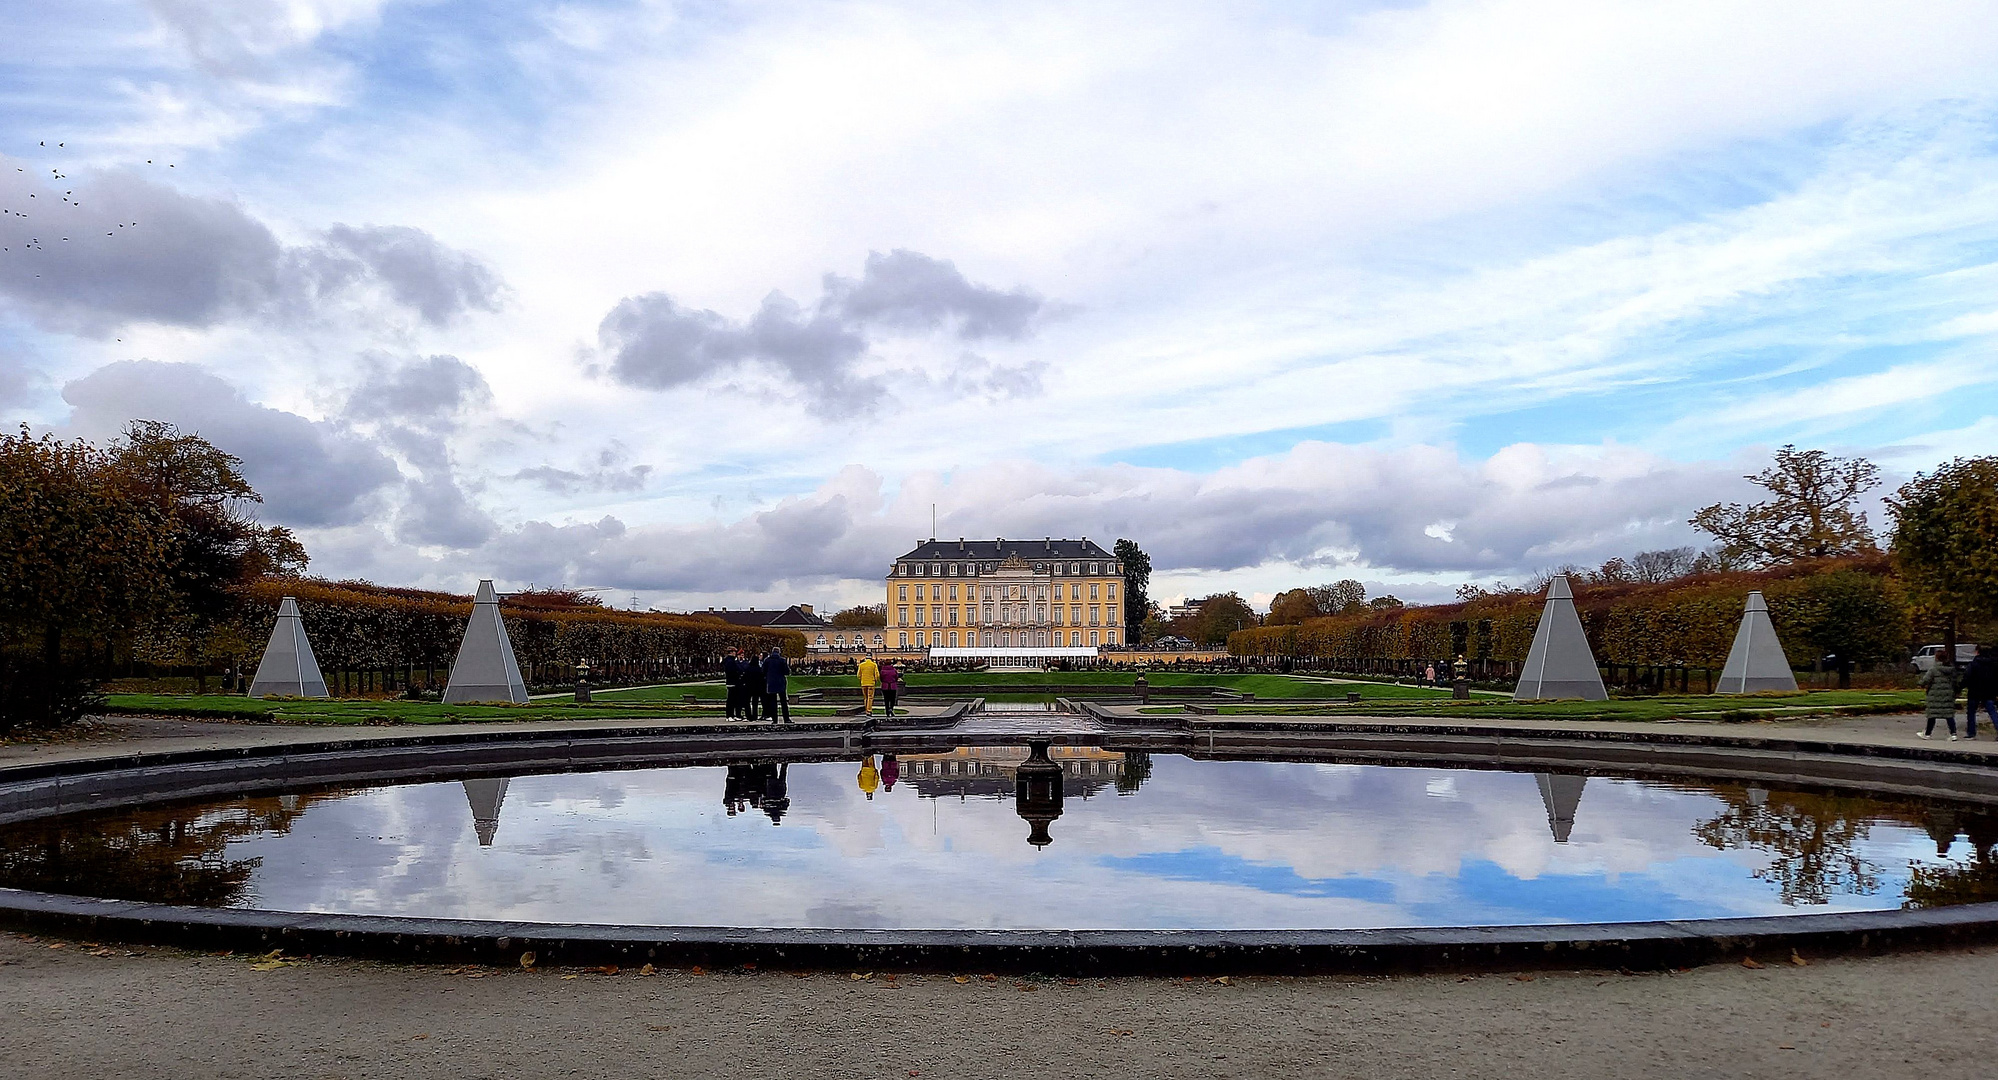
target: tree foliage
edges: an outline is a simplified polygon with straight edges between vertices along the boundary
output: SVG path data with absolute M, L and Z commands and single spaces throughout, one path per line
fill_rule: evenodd
M 849 628 L 886 627 L 886 603 L 869 605 L 858 605 L 841 610 L 832 616 L 830 622 L 834 627 Z
M 1193 627 L 1196 643 L 1204 645 L 1219 645 L 1226 642 L 1230 635 L 1244 628 L 1256 626 L 1257 620 L 1254 612 L 1248 603 L 1234 591 L 1209 596 L 1203 604 Z
M 1945 616 L 1998 617 L 1998 456 L 1952 460 L 1930 473 L 1918 473 L 1886 501 L 1894 526 L 1890 544 L 1894 561 L 1913 599 L 1924 609 Z
M 1698 510 L 1688 522 L 1719 540 L 1720 558 L 1760 566 L 1799 560 L 1866 554 L 1877 550 L 1865 513 L 1855 508 L 1860 497 L 1879 483 L 1879 469 L 1862 458 L 1840 458 L 1819 450 L 1798 451 L 1790 444 L 1778 449 L 1772 466 L 1747 478 L 1772 493 L 1771 500 L 1750 504 L 1714 504 Z
M 1151 560 L 1135 541 L 1119 538 L 1113 547 L 1113 555 L 1122 563 L 1124 570 L 1123 621 L 1126 626 L 1142 626 L 1149 614 L 1152 606 L 1148 591 L 1152 568 Z

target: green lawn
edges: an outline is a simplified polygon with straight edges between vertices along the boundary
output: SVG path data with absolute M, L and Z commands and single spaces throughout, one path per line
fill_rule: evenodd
M 1574 700 L 1518 704 L 1507 699 L 1369 701 L 1363 706 L 1345 707 L 1322 705 L 1222 706 L 1222 715 L 1363 716 L 1372 717 L 1397 716 L 1476 719 L 1616 720 L 1655 721 L 1679 719 L 1738 721 L 1791 718 L 1808 715 L 1855 715 L 1920 711 L 1923 699 L 1920 691 L 1816 691 L 1785 694 L 1663 696 L 1590 702 Z M 1156 712 L 1176 711 L 1167 707 L 1146 710 Z
M 135 714 L 292 723 L 356 724 L 373 723 L 425 724 L 503 721 L 611 719 L 629 720 L 697 718 L 721 715 L 719 707 L 669 707 L 657 702 L 579 705 L 569 702 L 536 702 L 521 706 L 453 705 L 395 700 L 325 699 L 301 700 L 260 700 L 231 695 L 110 695 L 105 712 L 117 714 Z M 833 710 L 806 706 L 793 710 L 800 715 L 829 715 Z
M 1326 698 L 1343 700 L 1349 691 L 1357 691 L 1366 699 L 1398 698 L 1417 699 L 1446 697 L 1448 690 L 1370 682 L 1334 683 L 1282 675 L 1163 672 L 1146 674 L 1150 686 L 1215 686 L 1253 693 L 1259 698 Z M 919 673 L 905 676 L 905 684 L 915 691 L 944 690 L 956 686 L 1044 686 L 1126 690 L 1134 686 L 1134 673 L 1125 670 L 1033 673 Z M 720 696 L 720 683 L 697 686 L 682 684 L 622 691 L 599 691 L 597 697 L 625 701 L 679 701 L 687 693 Z M 854 676 L 797 676 L 788 680 L 792 691 L 829 687 L 858 687 Z

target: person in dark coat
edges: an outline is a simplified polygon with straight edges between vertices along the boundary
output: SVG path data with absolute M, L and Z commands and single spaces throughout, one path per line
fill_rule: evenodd
M 763 665 L 757 657 L 745 650 L 747 657 L 743 671 L 744 703 L 745 719 L 752 721 L 758 719 L 758 704 L 762 699 L 762 690 L 765 680 Z
M 1994 737 L 1998 737 L 1998 656 L 1994 656 L 1990 645 L 1979 645 L 1975 656 L 1964 672 L 1964 688 L 1967 696 L 1966 713 L 1966 737 L 1976 739 L 1977 722 L 1976 718 L 1980 707 L 1985 710 L 1994 732 Z
M 730 649 L 722 664 L 725 687 L 725 715 L 732 720 L 742 719 L 744 710 L 744 696 L 743 686 L 744 664 L 739 649 Z
M 781 709 L 783 723 L 792 723 L 788 710 L 787 684 L 788 664 L 779 647 L 773 646 L 762 667 L 764 693 L 763 698 L 765 718 L 775 722 Z
M 1961 680 L 1961 674 L 1953 662 L 1953 656 L 1939 656 L 1919 681 L 1925 692 L 1926 727 L 1919 737 L 1926 739 L 1931 738 L 1938 718 L 1946 721 L 1951 742 L 1957 740 L 1955 717 L 1955 699 Z

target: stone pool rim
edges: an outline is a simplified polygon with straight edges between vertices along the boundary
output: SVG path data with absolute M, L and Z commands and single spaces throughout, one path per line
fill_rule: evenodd
M 1998 902 L 1934 908 L 1646 922 L 1338 930 L 936 930 L 772 928 L 545 923 L 187 907 L 0 888 L 0 923 L 20 929 L 203 949 L 513 966 L 529 951 L 545 966 L 735 967 L 1122 975 L 1402 973 L 1550 968 L 1659 969 L 1756 958 L 1764 962 L 1998 942 Z M 426 777 L 687 764 L 759 753 L 844 754 L 891 751 L 908 742 L 1012 744 L 1020 735 L 954 736 L 953 717 L 919 725 L 799 724 L 790 729 L 619 728 L 438 733 L 228 749 L 125 754 L 0 768 L 0 822 L 19 822 L 97 809 L 288 787 Z M 1114 729 L 1057 736 L 1114 749 L 1150 750 L 1216 758 L 1269 756 L 1517 770 L 1542 766 L 1626 774 L 1775 782 L 1998 804 L 1998 767 L 1979 754 L 1936 748 L 1678 733 L 1639 733 L 1507 727 L 1372 725 L 1348 721 L 1335 724 L 1215 723 L 1192 728 Z

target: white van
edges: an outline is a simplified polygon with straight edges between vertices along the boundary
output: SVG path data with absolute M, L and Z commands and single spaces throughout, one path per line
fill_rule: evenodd
M 1938 644 L 1923 646 L 1911 659 L 1911 664 L 1916 671 L 1925 673 L 1934 665 L 1936 658 L 1943 653 L 1945 646 Z M 1959 643 L 1955 646 L 1958 666 L 1968 665 L 1975 657 L 1978 647 L 1975 643 Z

